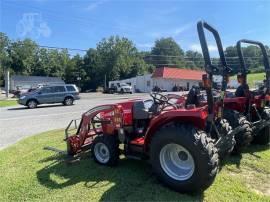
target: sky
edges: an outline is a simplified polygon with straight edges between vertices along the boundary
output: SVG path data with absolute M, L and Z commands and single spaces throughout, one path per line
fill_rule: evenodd
M 173 37 L 183 50 L 188 50 L 201 51 L 195 24 L 200 20 L 205 20 L 219 31 L 224 47 L 236 44 L 237 40 L 244 38 L 261 41 L 265 44 L 270 45 L 270 0 L 266 1 L 241 0 L 235 1 L 208 0 L 208 1 L 191 0 L 187 1 L 180 0 L 176 1 L 170 0 L 102 0 L 95 1 L 83 0 L 0 0 L 0 31 L 6 33 L 12 40 L 30 38 L 34 40 L 40 45 L 82 49 L 95 48 L 97 43 L 103 39 L 112 35 L 117 35 L 126 37 L 133 41 L 136 46 L 139 50 L 150 50 L 156 40 L 162 37 Z M 214 55 L 217 49 L 210 35 L 209 37 L 210 50 Z

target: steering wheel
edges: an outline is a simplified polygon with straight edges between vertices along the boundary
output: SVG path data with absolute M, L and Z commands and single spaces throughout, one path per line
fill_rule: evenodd
M 155 104 L 163 104 L 168 102 L 169 98 L 167 96 L 163 95 L 160 93 L 154 92 L 156 93 L 150 93 L 150 95 L 153 99 Z
M 169 106 L 171 106 L 175 109 L 179 108 L 173 103 L 171 102 L 170 101 L 171 98 L 160 93 L 150 93 L 150 95 L 153 99 L 155 104 L 156 104 L 160 105 L 159 110 L 160 113 L 162 111 Z

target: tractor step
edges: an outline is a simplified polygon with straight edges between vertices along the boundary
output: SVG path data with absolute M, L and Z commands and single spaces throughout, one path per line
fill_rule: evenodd
M 139 137 L 135 139 L 131 141 L 130 140 L 130 144 L 134 145 L 143 146 L 144 144 L 144 137 Z
M 125 155 L 126 157 L 132 159 L 136 159 L 138 160 L 143 158 L 144 140 L 144 138 L 142 137 L 138 137 L 140 138 L 137 138 L 129 142 L 130 143 L 126 146 Z
M 126 158 L 131 159 L 138 160 L 142 160 L 142 157 L 138 156 L 130 155 L 126 155 Z
M 135 139 L 133 139 L 133 140 L 129 142 L 128 147 L 129 154 L 130 153 L 143 153 L 144 139 L 144 137 L 139 137 Z

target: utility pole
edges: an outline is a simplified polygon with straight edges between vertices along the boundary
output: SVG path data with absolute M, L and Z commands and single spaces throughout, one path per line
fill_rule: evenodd
M 6 98 L 10 97 L 9 96 L 9 89 L 10 85 L 9 74 L 9 70 L 7 67 L 5 70 L 5 84 Z
M 77 77 L 78 85 L 78 86 L 80 89 L 81 91 L 81 77 L 79 76 Z
M 104 82 L 104 91 L 107 87 L 106 82 L 107 84 L 106 79 L 106 75 L 105 73 Z

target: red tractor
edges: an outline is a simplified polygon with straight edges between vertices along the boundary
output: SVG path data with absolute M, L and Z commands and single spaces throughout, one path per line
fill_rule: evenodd
M 245 115 L 244 111 L 245 112 L 247 108 L 247 97 L 227 96 L 232 94 L 226 91 L 229 77 L 233 73 L 232 69 L 226 66 L 226 59 L 223 51 L 221 49 L 220 51 L 224 59 L 220 61 L 222 65 L 220 66 L 218 65 L 213 74 L 213 77 L 221 77 L 222 81 L 221 90 L 215 90 L 214 93 L 217 101 L 222 103 L 222 109 L 225 109 L 221 112 L 223 116 L 229 123 L 233 129 L 241 128 L 235 135 L 235 139 L 236 143 L 234 147 L 234 152 L 237 153 L 245 146 L 246 146 L 252 141 L 253 129 L 252 124 Z M 205 62 L 208 67 L 212 67 L 210 55 L 206 48 L 202 48 Z M 198 101 L 198 95 L 196 99 L 190 99 L 195 97 L 192 93 L 188 93 L 188 97 L 191 102 L 198 103 L 199 105 L 203 105 L 208 104 L 203 100 Z M 203 47 L 203 43 L 202 46 Z
M 243 78 L 243 86 L 247 86 L 247 75 L 249 72 L 244 59 L 243 52 L 241 47 L 242 43 L 257 45 L 261 50 L 263 58 L 263 62 L 265 69 L 266 77 L 262 86 L 258 89 L 252 91 L 248 88 L 244 91 L 246 91 L 244 99 L 245 99 L 245 105 L 244 103 L 245 108 L 241 111 L 247 118 L 252 124 L 254 129 L 254 137 L 253 143 L 256 143 L 265 145 L 269 143 L 270 137 L 270 110 L 269 106 L 270 84 L 270 64 L 266 49 L 264 45 L 260 42 L 256 41 L 243 39 L 237 42 L 237 51 L 239 56 L 240 62 L 240 73 Z
M 240 62 L 240 71 L 237 77 L 241 84 L 233 95 L 227 91 L 224 100 L 224 118 L 228 120 L 232 128 L 241 127 L 245 127 L 245 129 L 235 135 L 236 144 L 233 150 L 238 153 L 242 148 L 250 144 L 251 142 L 261 144 L 268 144 L 270 137 L 270 113 L 269 104 L 268 106 L 265 104 L 269 103 L 270 77 L 270 68 L 268 56 L 265 47 L 261 42 L 243 39 L 237 42 L 237 50 Z M 242 43 L 252 44 L 260 47 L 263 57 L 263 61 L 265 69 L 266 74 L 266 78 L 262 87 L 253 91 L 250 90 L 247 83 L 247 75 L 249 71 L 245 63 L 243 53 L 241 47 Z M 226 77 L 230 76 L 227 73 Z
M 237 44 L 237 49 L 240 61 L 241 72 L 240 73 L 243 78 L 241 85 L 237 90 L 235 94 L 225 91 L 229 76 L 232 74 L 232 70 L 222 71 L 227 70 L 222 67 L 215 71 L 213 75 L 216 76 L 220 76 L 223 78 L 221 91 L 215 91 L 215 96 L 223 100 L 224 109 L 223 116 L 229 122 L 233 129 L 238 128 L 242 128 L 235 136 L 236 143 L 234 147 L 234 152 L 239 153 L 243 147 L 247 146 L 252 142 L 262 144 L 268 144 L 270 137 L 270 131 L 269 127 L 270 123 L 269 95 L 270 79 L 270 70 L 269 61 L 266 50 L 263 44 L 257 41 L 245 40 L 240 40 Z M 261 47 L 266 74 L 266 80 L 264 81 L 264 85 L 260 90 L 250 91 L 247 85 L 247 75 L 248 71 L 246 67 L 241 46 L 242 43 L 248 43 Z M 207 105 L 204 99 L 200 99 L 200 91 L 196 92 L 196 89 L 191 89 L 187 97 L 187 104 L 203 105 Z M 203 48 L 204 59 L 207 66 L 211 67 L 211 61 L 209 53 Z M 218 102 L 220 102 L 218 98 Z
M 69 155 L 76 155 L 84 150 L 90 149 L 93 157 L 96 162 L 103 165 L 113 166 L 117 164 L 120 154 L 124 154 L 127 158 L 144 159 L 149 160 L 155 173 L 160 181 L 176 191 L 183 192 L 191 192 L 205 189 L 211 185 L 217 173 L 219 164 L 219 155 L 223 155 L 230 152 L 235 145 L 234 135 L 243 129 L 236 128 L 233 132 L 226 120 L 222 118 L 223 102 L 215 102 L 211 86 L 213 73 L 218 70 L 216 67 L 206 65 L 206 75 L 203 76 L 204 85 L 206 89 L 207 97 L 207 105 L 200 107 L 196 107 L 193 105 L 187 105 L 183 102 L 176 104 L 170 100 L 175 96 L 166 96 L 160 93 L 151 93 L 152 99 L 144 100 L 138 99 L 116 104 L 104 105 L 96 107 L 83 114 L 76 133 L 69 136 L 70 125 L 74 122 L 72 120 L 66 130 L 66 134 L 67 150 Z M 197 26 L 200 39 L 204 51 L 208 51 L 208 47 L 205 38 L 204 29 L 210 31 L 215 37 L 224 69 L 221 71 L 227 71 L 227 66 L 219 36 L 216 30 L 205 22 L 199 22 Z

